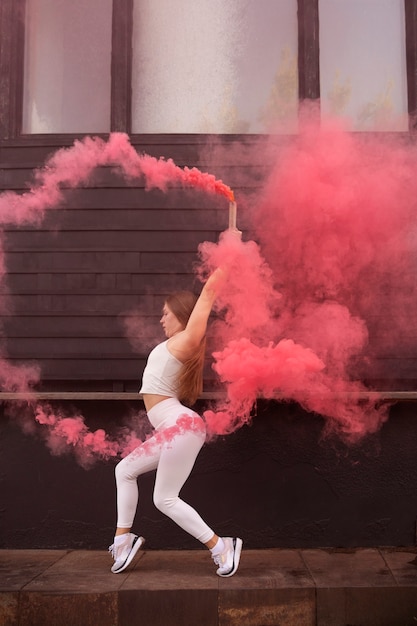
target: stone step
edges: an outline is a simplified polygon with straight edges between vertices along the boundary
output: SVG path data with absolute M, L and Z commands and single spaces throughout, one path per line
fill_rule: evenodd
M 406 548 L 354 549 L 283 549 L 243 550 L 239 571 L 232 578 L 219 578 L 215 573 L 215 566 L 206 550 L 172 551 L 142 550 L 127 571 L 115 575 L 110 572 L 111 556 L 105 551 L 27 550 L 0 550 L 0 626 L 291 626 L 414 626 L 417 622 L 417 548 Z

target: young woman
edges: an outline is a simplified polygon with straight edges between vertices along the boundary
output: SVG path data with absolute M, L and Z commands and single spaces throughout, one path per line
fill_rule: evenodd
M 179 497 L 179 492 L 190 474 L 198 454 L 204 443 L 206 434 L 204 422 L 199 415 L 185 405 L 195 402 L 202 389 L 202 375 L 205 347 L 205 335 L 209 316 L 221 283 L 224 278 L 223 271 L 219 268 L 209 277 L 198 298 L 189 292 L 177 292 L 168 297 L 163 308 L 161 323 L 167 339 L 153 349 L 149 356 L 143 375 L 141 391 L 148 417 L 155 430 L 155 434 L 120 462 L 116 467 L 118 521 L 113 545 L 109 549 L 114 559 L 111 571 L 118 574 L 127 568 L 144 542 L 143 538 L 130 532 L 138 503 L 137 476 L 156 469 L 154 501 L 156 507 L 209 549 L 217 567 L 217 575 L 224 577 L 232 576 L 238 568 L 242 546 L 241 538 L 220 537 L 207 525 L 196 511 Z

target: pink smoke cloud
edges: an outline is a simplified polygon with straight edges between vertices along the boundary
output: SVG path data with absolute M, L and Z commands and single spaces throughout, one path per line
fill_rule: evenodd
M 217 403 L 215 408 L 204 413 L 210 436 L 230 433 L 251 420 L 251 411 L 258 397 L 297 402 L 310 412 L 317 412 L 328 419 L 327 431 L 337 432 L 347 441 L 353 442 L 376 430 L 387 418 L 387 406 L 378 406 L 378 397 L 364 401 L 367 389 L 359 380 L 351 380 L 348 371 L 349 361 L 366 347 L 368 335 L 365 321 L 352 315 L 345 305 L 332 301 L 316 302 L 308 301 L 300 304 L 296 317 L 288 310 L 285 296 L 274 287 L 273 272 L 262 257 L 259 249 L 254 242 L 239 242 L 231 233 L 225 233 L 217 244 L 202 243 L 200 250 L 202 260 L 201 273 L 217 265 L 229 267 L 229 277 L 218 299 L 218 308 L 226 307 L 224 319 L 215 322 L 215 342 L 222 348 L 213 352 L 214 362 L 213 367 L 225 389 L 226 399 Z
M 198 188 L 208 193 L 219 194 L 231 200 L 233 196 L 232 189 L 210 174 L 201 172 L 196 168 L 181 168 L 175 165 L 172 159 L 157 159 L 145 154 L 140 155 L 130 143 L 127 135 L 123 133 L 111 133 L 107 142 L 98 137 L 86 137 L 82 140 L 75 141 L 72 147 L 60 149 L 50 157 L 45 166 L 35 171 L 35 182 L 29 191 L 22 194 L 7 192 L 0 195 L 0 224 L 39 224 L 42 220 L 46 209 L 60 205 L 63 198 L 62 189 L 68 187 L 73 189 L 87 183 L 95 168 L 104 166 L 117 168 L 126 179 L 145 178 L 146 190 L 156 188 L 166 191 L 168 187 L 175 185 Z
M 185 415 L 179 417 L 175 425 L 161 432 L 142 434 L 142 438 L 138 437 L 135 430 L 125 428 L 119 429 L 119 435 L 111 437 L 102 429 L 90 430 L 81 414 L 66 416 L 60 409 L 56 410 L 46 403 L 39 403 L 33 406 L 36 422 L 42 426 L 42 435 L 52 454 L 56 456 L 72 453 L 84 469 L 89 469 L 100 459 L 105 461 L 126 456 L 135 450 L 135 455 L 140 455 L 152 453 L 156 446 L 171 442 L 174 438 L 188 430 L 201 430 L 203 426 L 201 420 Z M 138 418 L 143 421 L 145 415 L 142 411 Z M 136 421 L 136 425 L 140 431 L 140 425 Z
M 14 365 L 8 362 L 6 358 L 0 358 L 0 387 L 2 391 L 24 394 L 28 401 L 33 397 L 33 386 L 40 381 L 40 368 L 35 364 Z
M 107 460 L 125 456 L 143 442 L 137 435 L 135 431 L 126 427 L 122 428 L 117 437 L 110 437 L 104 430 L 100 428 L 93 431 L 86 425 L 84 416 L 78 413 L 67 415 L 60 409 L 54 409 L 47 403 L 34 402 L 32 406 L 35 421 L 42 426 L 41 434 L 52 454 L 56 456 L 73 453 L 82 467 L 89 469 L 98 459 Z
M 370 395 L 362 379 L 378 379 L 381 366 L 377 358 L 394 349 L 399 358 L 410 348 L 404 330 L 417 322 L 417 290 L 415 281 L 416 241 L 415 217 L 417 208 L 416 145 L 399 137 L 348 134 L 336 123 L 323 121 L 321 126 L 305 121 L 293 140 L 269 151 L 262 147 L 271 164 L 270 175 L 250 207 L 248 199 L 245 218 L 259 247 L 251 251 L 243 242 L 231 265 L 230 288 L 223 296 L 228 302 L 228 315 L 215 329 L 226 345 L 214 353 L 214 368 L 224 385 L 226 401 L 205 414 L 214 434 L 229 432 L 250 419 L 250 408 L 259 396 L 295 400 L 309 411 L 318 413 L 327 418 L 325 432 L 339 433 L 346 441 L 354 442 L 379 429 L 388 416 L 388 405 L 379 403 L 377 394 Z M 302 377 L 295 376 L 287 363 L 278 369 L 270 353 L 288 340 L 295 354 L 313 353 L 323 366 L 311 371 L 306 367 Z M 202 244 L 202 268 L 229 262 L 231 251 L 221 240 L 218 246 Z M 251 318 L 258 321 L 256 333 L 251 327 Z M 244 259 L 249 252 L 252 262 L 246 265 Z M 245 337 L 236 342 L 232 338 Z

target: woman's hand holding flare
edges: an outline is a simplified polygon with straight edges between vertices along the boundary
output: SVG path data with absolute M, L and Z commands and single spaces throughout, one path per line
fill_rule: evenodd
M 241 231 L 237 229 L 236 222 L 237 210 L 237 206 L 235 201 L 231 201 L 229 204 L 229 226 L 228 230 L 234 234 L 237 238 L 241 239 L 242 237 L 242 233 Z

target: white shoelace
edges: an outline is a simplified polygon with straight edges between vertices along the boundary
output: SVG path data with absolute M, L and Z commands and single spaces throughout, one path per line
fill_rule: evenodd
M 221 553 L 216 555 L 212 555 L 213 560 L 215 564 L 219 566 L 224 564 L 224 563 L 226 559 L 226 551 L 225 553 Z
M 113 558 L 115 561 L 119 558 L 123 551 L 123 550 L 127 548 L 129 544 L 129 540 L 125 541 L 119 545 L 117 545 L 114 543 L 110 546 L 109 546 L 108 550 L 111 554 Z

